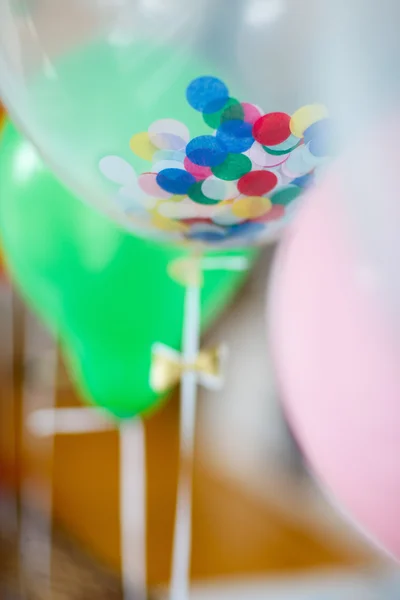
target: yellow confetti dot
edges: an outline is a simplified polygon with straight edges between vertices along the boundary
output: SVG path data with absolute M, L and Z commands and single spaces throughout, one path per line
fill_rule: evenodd
M 231 206 L 234 202 L 235 199 L 227 199 L 222 201 L 217 205 L 215 205 L 219 207 L 218 208 Z
M 188 230 L 188 226 L 185 224 L 175 220 L 164 217 L 157 212 L 158 211 L 153 211 L 152 216 L 151 224 L 158 229 L 168 232 L 179 232 L 183 233 Z
M 130 141 L 130 147 L 133 153 L 137 156 L 147 161 L 151 161 L 155 152 L 157 151 L 157 148 L 151 143 L 148 132 L 143 132 L 134 135 Z
M 328 115 L 328 110 L 323 104 L 314 104 L 305 106 L 296 111 L 293 115 L 290 122 L 290 130 L 295 136 L 301 138 L 308 127 L 309 127 L 318 121 L 327 117 Z
M 244 197 L 240 198 L 233 204 L 232 209 L 233 214 L 237 217 L 245 219 L 259 218 L 271 210 L 272 206 L 270 199 L 263 197 L 253 196 L 255 197 Z

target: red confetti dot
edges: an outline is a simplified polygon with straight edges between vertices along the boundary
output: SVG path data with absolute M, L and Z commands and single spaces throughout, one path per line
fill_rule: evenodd
M 270 211 L 266 213 L 260 217 L 256 219 L 253 220 L 256 222 L 265 223 L 274 221 L 283 218 L 285 214 L 285 207 L 281 205 L 273 205 Z
M 274 189 L 278 181 L 277 176 L 273 173 L 269 171 L 252 171 L 243 176 L 238 182 L 237 186 L 240 193 L 247 196 L 262 196 Z
M 190 226 L 194 225 L 205 224 L 210 225 L 215 225 L 215 224 L 211 219 L 199 218 L 192 218 L 190 219 L 181 219 L 180 222 Z
M 253 136 L 259 143 L 265 146 L 274 146 L 280 144 L 289 138 L 291 134 L 290 125 L 291 117 L 285 113 L 276 112 L 274 113 L 270 113 L 259 118 L 255 123 L 253 127 Z

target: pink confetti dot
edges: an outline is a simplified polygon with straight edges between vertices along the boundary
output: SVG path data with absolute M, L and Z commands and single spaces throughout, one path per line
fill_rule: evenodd
M 264 223 L 266 223 L 278 220 L 284 217 L 285 213 L 285 207 L 281 205 L 273 205 L 269 212 L 265 214 L 258 218 L 254 219 L 255 222 Z
M 144 173 L 138 177 L 138 181 L 140 188 L 148 195 L 153 197 L 162 199 L 169 198 L 173 195 L 171 193 L 167 192 L 160 187 L 157 182 L 157 173 Z
M 186 170 L 190 173 L 198 180 L 203 180 L 213 175 L 212 171 L 209 167 L 197 165 L 192 162 L 188 157 L 185 157 L 184 162 L 184 166 Z
M 242 103 L 241 105 L 243 109 L 244 113 L 244 120 L 248 123 L 254 125 L 259 118 L 263 115 L 263 111 L 258 107 L 255 105 L 248 103 Z

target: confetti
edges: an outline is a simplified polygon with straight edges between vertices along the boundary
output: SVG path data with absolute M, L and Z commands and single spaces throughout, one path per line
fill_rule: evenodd
M 171 169 L 166 169 L 158 173 L 156 180 L 159 186 L 164 190 L 172 194 L 186 194 L 190 188 L 195 182 L 194 176 L 182 169 L 170 168 Z
M 241 153 L 246 151 L 253 145 L 254 141 L 252 133 L 252 126 L 244 121 L 235 119 L 236 120 L 227 121 L 223 122 L 217 131 L 216 138 L 223 148 L 224 146 L 229 153 Z
M 213 75 L 205 75 L 193 80 L 187 87 L 186 98 L 191 108 L 201 113 L 204 135 L 191 136 L 186 123 L 170 118 L 162 118 L 150 124 L 146 132 L 137 133 L 131 137 L 129 146 L 135 156 L 149 163 L 148 171 L 138 175 L 129 161 L 117 156 L 106 156 L 99 161 L 99 168 L 104 177 L 120 187 L 114 200 L 126 215 L 141 222 L 147 218 L 147 227 L 153 226 L 180 241 L 190 240 L 206 244 L 251 244 L 277 233 L 296 212 L 301 194 L 314 183 L 323 171 L 332 152 L 333 124 L 324 105 L 316 104 L 305 105 L 291 115 L 283 112 L 265 113 L 260 106 L 231 97 L 227 84 Z
M 268 212 L 272 208 L 272 204 L 270 199 L 263 197 L 257 196 L 251 197 L 247 196 L 237 199 L 232 207 L 232 211 L 235 216 L 241 217 L 247 219 L 255 219 L 260 217 Z
M 189 160 L 193 163 L 199 166 L 209 167 L 213 167 L 223 163 L 226 159 L 228 152 L 224 145 L 219 140 L 212 136 L 201 136 L 196 138 L 195 138 L 187 145 L 186 154 Z
M 324 119 L 328 116 L 328 112 L 325 106 L 320 104 L 314 104 L 305 106 L 296 111 L 292 117 L 290 123 L 290 129 L 293 134 L 299 138 L 303 137 L 304 132 L 312 125 L 318 121 Z
M 189 130 L 184 124 L 179 121 L 171 119 L 163 119 L 153 123 L 149 128 L 148 133 L 151 143 L 156 147 L 160 149 L 182 150 L 186 145 L 190 138 Z
M 225 84 L 220 80 L 214 77 L 208 76 L 204 76 L 198 78 L 191 82 L 187 89 L 187 97 L 188 103 L 196 110 L 208 114 L 214 113 L 223 108 L 229 97 L 229 91 Z
M 143 132 L 135 135 L 131 138 L 130 143 L 130 147 L 133 153 L 140 158 L 147 161 L 151 161 L 154 155 L 157 151 L 157 147 L 151 143 L 150 137 L 148 132 Z
M 291 134 L 290 125 L 291 117 L 285 113 L 277 112 L 266 114 L 256 121 L 253 127 L 253 134 L 255 139 L 261 144 L 267 146 L 274 146 L 280 144 L 289 138 Z
M 300 187 L 292 185 L 282 189 L 277 192 L 271 196 L 271 202 L 275 205 L 279 205 L 286 206 L 292 202 L 302 193 L 302 189 Z
M 223 180 L 232 181 L 240 179 L 242 176 L 251 171 L 252 167 L 252 162 L 250 158 L 243 154 L 228 154 L 225 161 L 212 169 L 212 173 L 217 177 Z
M 226 121 L 235 119 L 238 120 L 243 120 L 244 116 L 244 111 L 239 101 L 233 98 L 229 98 L 225 104 L 219 111 L 212 113 L 204 113 L 203 116 L 204 122 L 209 126 L 214 129 L 218 129 L 221 124 Z
M 261 170 L 253 171 L 243 176 L 238 183 L 238 189 L 241 194 L 249 196 L 261 196 L 269 192 L 274 189 L 278 182 L 276 174 L 269 171 Z

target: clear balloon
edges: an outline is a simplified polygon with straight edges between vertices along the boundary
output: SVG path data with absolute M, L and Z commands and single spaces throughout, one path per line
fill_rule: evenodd
M 82 199 L 98 207 L 126 229 L 180 243 L 240 246 L 275 239 L 297 208 L 301 196 L 330 158 L 331 150 L 327 139 L 330 127 L 328 112 L 318 92 L 315 70 L 320 0 L 196 0 L 71 0 L 68 4 L 60 0 L 1 0 L 0 7 L 0 91 L 9 110 L 64 182 Z

